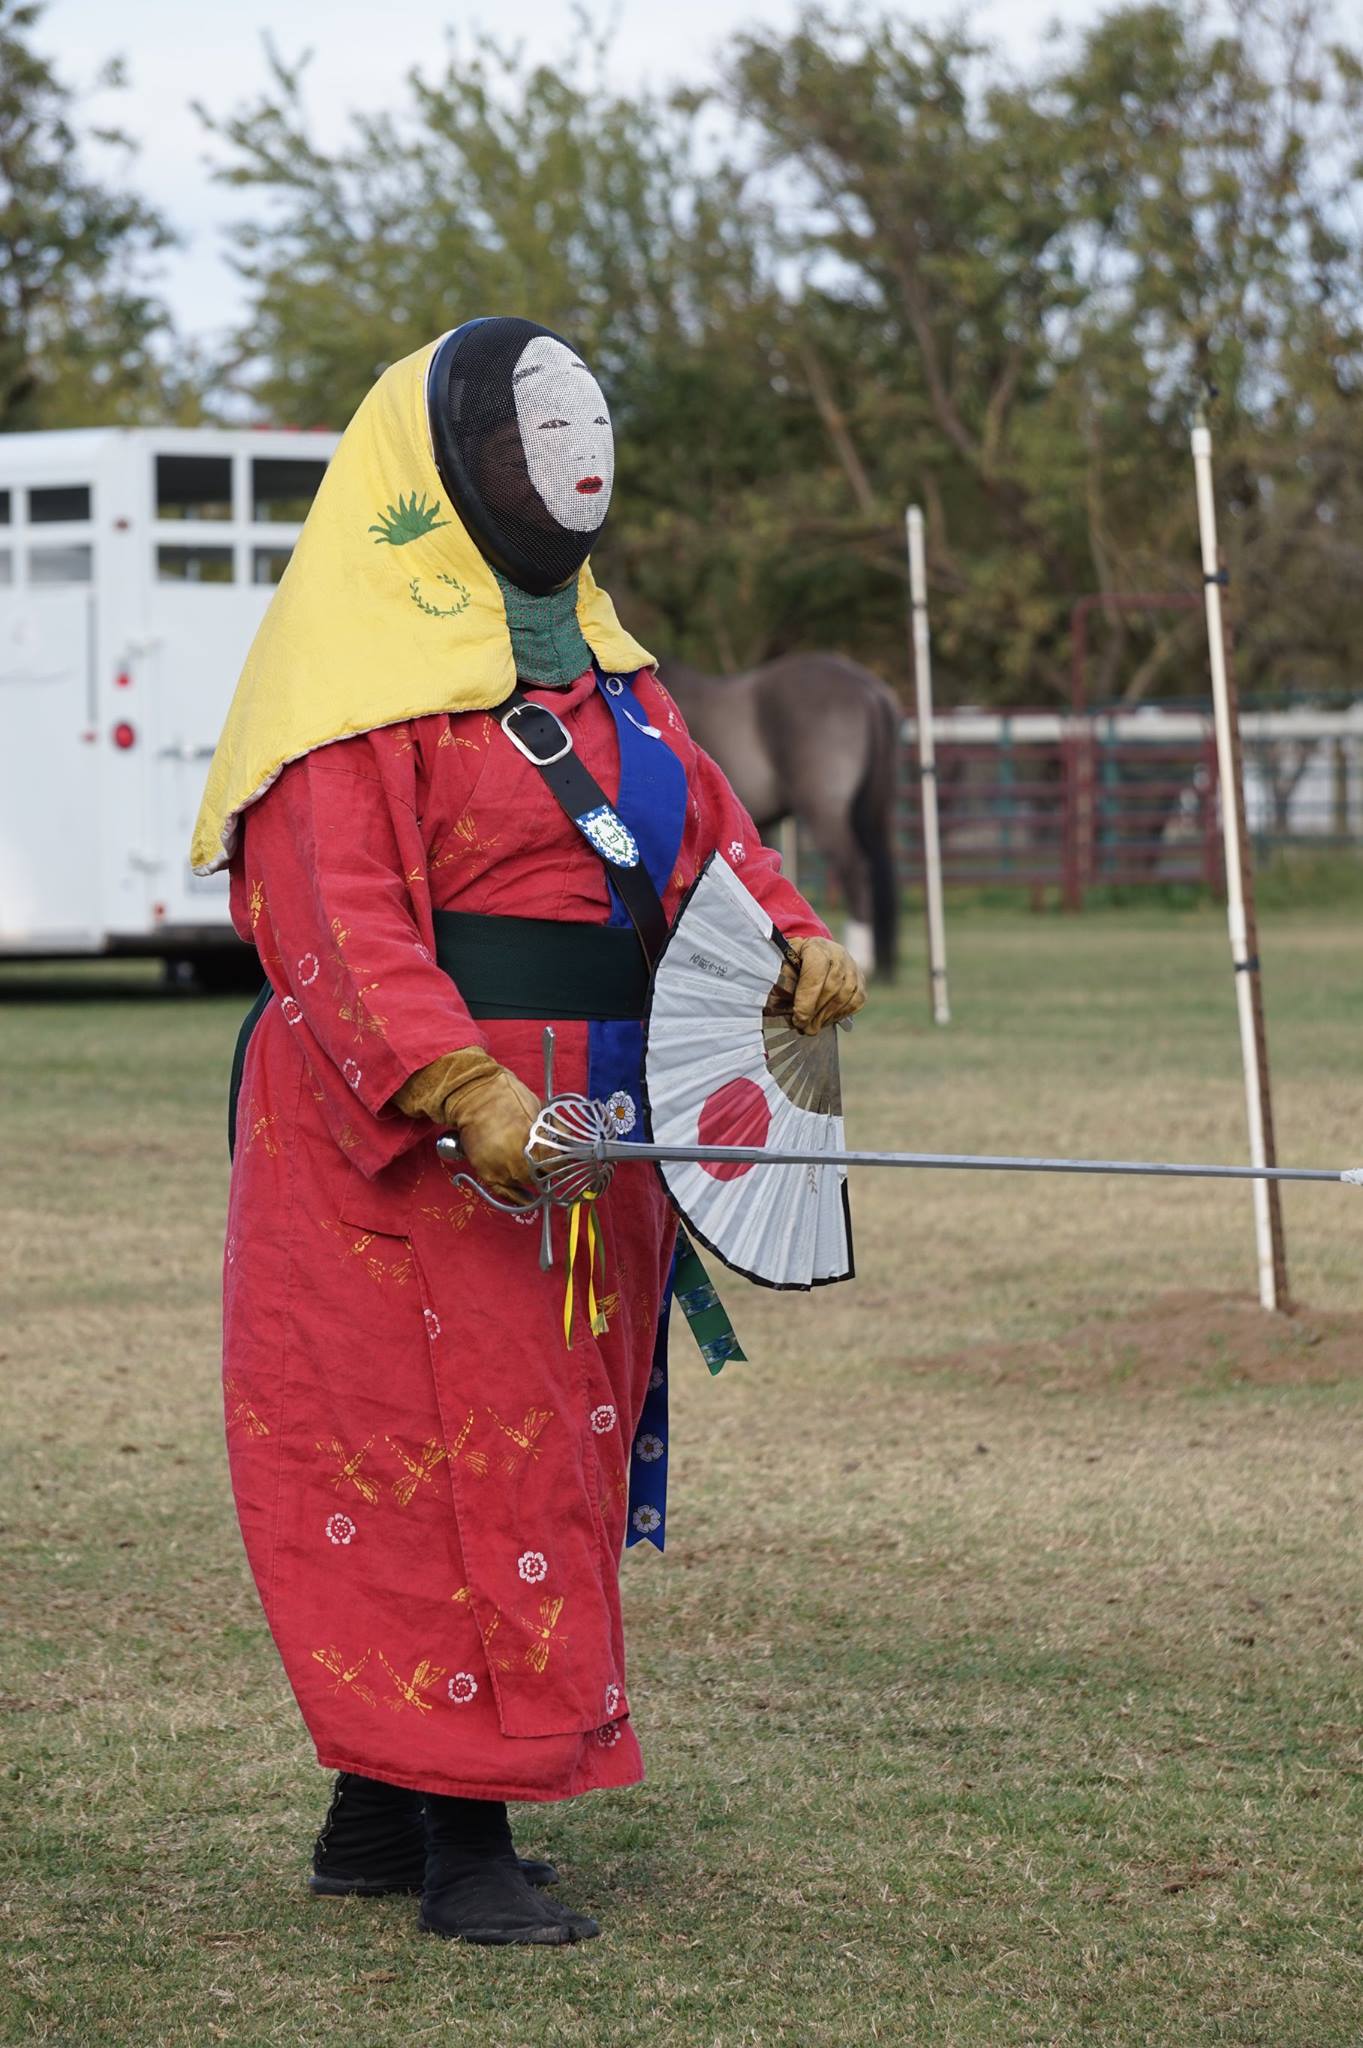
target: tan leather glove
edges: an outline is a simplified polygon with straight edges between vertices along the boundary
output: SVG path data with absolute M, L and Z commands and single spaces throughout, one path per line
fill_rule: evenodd
M 784 963 L 767 1008 L 789 1008 L 794 1029 L 809 1035 L 858 1011 L 867 1000 L 864 975 L 847 950 L 831 939 L 816 937 L 797 937 L 788 941 L 798 960 Z
M 541 1107 L 537 1097 L 512 1074 L 479 1048 L 471 1047 L 443 1056 L 409 1078 L 392 1100 L 408 1116 L 424 1116 L 455 1131 L 472 1172 L 495 1194 L 511 1201 L 524 1197 L 530 1182 L 525 1154 L 532 1124 Z

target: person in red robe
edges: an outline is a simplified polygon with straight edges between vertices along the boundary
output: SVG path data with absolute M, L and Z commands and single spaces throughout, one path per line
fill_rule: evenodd
M 224 1394 L 232 1483 L 245 1546 L 268 1622 L 322 1765 L 339 1775 L 310 1880 L 321 1894 L 421 1891 L 423 1927 L 458 1940 L 563 1945 L 598 1929 L 547 1894 L 555 1873 L 514 1854 L 505 1803 L 551 1801 L 639 1779 L 617 1579 L 625 1537 L 655 1533 L 661 1511 L 631 1494 L 631 1455 L 658 1458 L 665 1436 L 640 1424 L 665 1369 L 658 1335 L 672 1270 L 675 1224 L 657 1176 L 640 1173 L 606 1205 L 606 1265 L 595 1310 L 579 1282 L 565 1332 L 565 1269 L 540 1270 L 538 1220 L 498 1210 L 449 1175 L 434 1144 L 449 1129 L 489 1192 L 523 1197 L 546 1019 L 556 1029 L 558 1088 L 609 1094 L 621 1129 L 640 1123 L 641 953 L 599 834 L 569 815 L 504 718 L 508 656 L 525 702 L 548 707 L 671 916 L 708 855 L 718 849 L 797 948 L 796 1022 L 819 1029 L 860 1005 L 861 975 L 794 888 L 584 568 L 610 498 L 614 446 L 604 397 L 580 356 L 534 322 L 474 321 L 386 374 L 377 427 L 369 400 L 342 442 L 299 548 L 249 663 L 201 824 L 230 863 L 232 920 L 257 949 L 270 986 L 241 1068 L 224 1271 Z M 443 550 L 401 562 L 383 602 L 392 650 L 368 719 L 349 710 L 333 734 L 306 721 L 280 747 L 279 717 L 328 685 L 326 665 L 301 667 L 297 609 L 337 566 L 336 534 L 357 526 L 353 498 L 389 442 L 421 485 L 420 509 L 394 486 L 387 525 Z M 413 637 L 463 594 L 427 704 L 391 715 L 428 647 Z M 409 416 L 414 388 L 431 438 L 421 450 L 382 425 L 395 393 Z M 552 926 L 594 949 L 588 987 L 554 951 Z M 356 545 L 354 584 L 376 548 L 405 552 L 410 541 L 370 527 Z M 331 646 L 343 695 L 345 617 Z M 379 599 L 361 589 L 367 631 Z M 256 761 L 252 732 L 275 734 Z

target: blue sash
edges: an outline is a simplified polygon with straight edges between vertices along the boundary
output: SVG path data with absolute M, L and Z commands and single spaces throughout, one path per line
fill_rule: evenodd
M 596 683 L 615 721 L 621 771 L 616 811 L 635 838 L 641 858 L 661 898 L 672 879 L 684 831 L 688 793 L 685 769 L 668 745 L 651 732 L 634 692 L 634 677 L 598 675 Z M 667 1349 L 672 1287 L 670 1276 L 662 1300 L 648 1392 L 631 1454 L 626 1546 L 645 1540 L 664 1548 L 668 1451 Z M 595 1100 L 613 1103 L 624 1138 L 643 1139 L 642 1071 L 643 1031 L 638 1021 L 590 1022 L 588 1094 Z M 610 926 L 629 926 L 630 918 L 612 883 Z

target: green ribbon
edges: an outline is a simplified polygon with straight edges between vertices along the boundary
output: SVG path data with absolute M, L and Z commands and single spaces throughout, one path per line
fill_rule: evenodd
M 747 1361 L 727 1312 L 700 1258 L 685 1232 L 678 1230 L 673 1299 L 682 1312 L 710 1373 L 717 1376 L 729 1360 Z

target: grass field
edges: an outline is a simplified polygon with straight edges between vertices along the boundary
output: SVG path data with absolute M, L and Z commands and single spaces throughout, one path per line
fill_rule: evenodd
M 572 1952 L 464 1952 L 417 1936 L 411 1903 L 313 1904 L 301 1881 L 325 1794 L 250 1590 L 225 1481 L 216 1375 L 224 1074 L 241 1002 L 182 1001 L 86 969 L 57 982 L 0 978 L 4 1602 L 8 1632 L 1 1683 L 4 2043 L 491 2044 L 491 2048 L 775 2048 L 775 2044 L 1356 2046 L 1363 2037 L 1359 1510 L 1363 1487 L 1363 1194 L 1289 1189 L 1286 1208 L 1298 1316 L 1269 1320 L 1252 1305 L 1250 1202 L 1245 1188 L 899 1174 L 857 1181 L 858 1282 L 802 1300 L 727 1289 L 753 1361 L 711 1383 L 681 1337 L 669 1556 L 630 1554 L 634 1698 L 651 1774 L 640 1790 L 520 1814 L 522 1845 L 561 1863 L 572 1902 L 601 1914 L 606 1938 Z M 953 929 L 953 1030 L 928 1031 L 917 976 L 860 1022 L 843 1056 L 853 1143 L 1236 1158 L 1244 1121 L 1223 928 L 1213 914 L 1128 913 L 1078 921 L 971 913 Z M 1363 1157 L 1363 950 L 1346 915 L 1270 917 L 1264 939 L 1282 1155 L 1328 1165 Z

